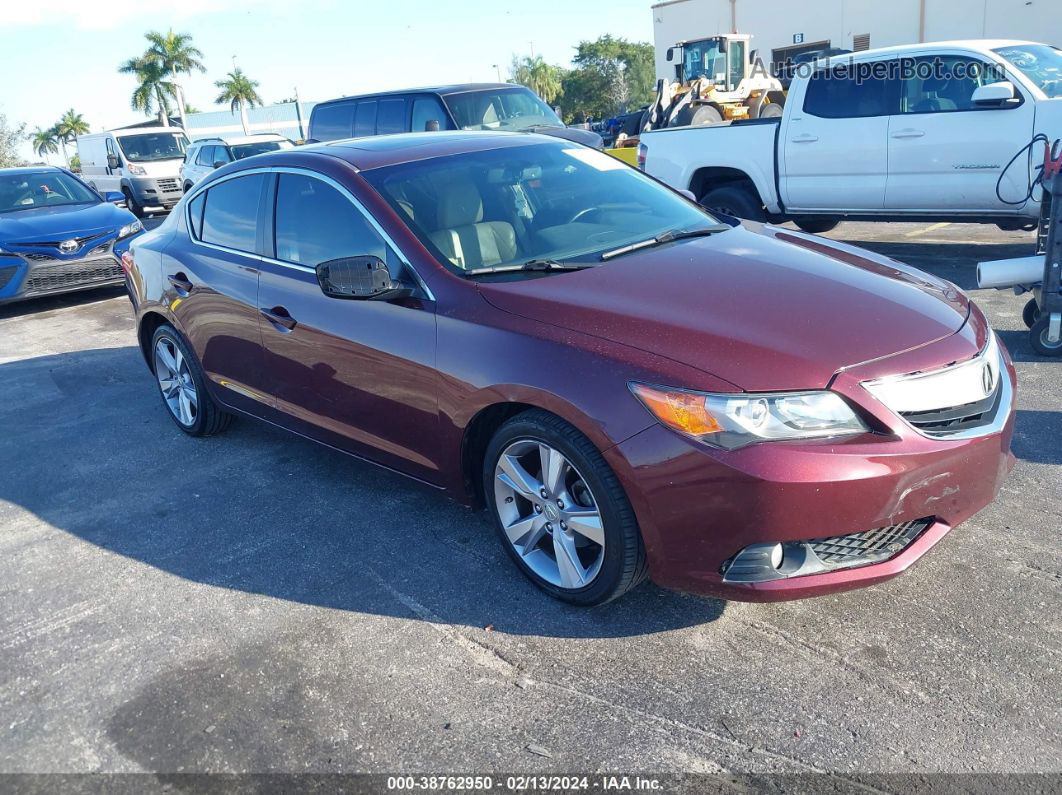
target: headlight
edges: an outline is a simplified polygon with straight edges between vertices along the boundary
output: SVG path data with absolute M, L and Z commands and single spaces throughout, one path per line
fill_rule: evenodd
M 664 388 L 631 382 L 629 386 L 634 394 L 661 423 L 679 432 L 719 448 L 731 450 L 762 441 L 806 439 L 858 434 L 870 430 L 838 394 L 828 391 L 815 391 L 784 393 L 708 393 Z
M 132 163 L 127 162 L 126 169 L 130 174 L 135 175 L 146 175 L 146 170 L 144 167 L 136 165 Z
M 141 221 L 136 220 L 120 228 L 118 235 L 118 239 L 123 239 L 139 232 L 143 230 L 143 225 Z

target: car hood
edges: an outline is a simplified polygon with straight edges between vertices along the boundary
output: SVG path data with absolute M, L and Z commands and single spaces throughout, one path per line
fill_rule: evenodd
M 131 222 L 134 218 L 131 213 L 112 204 L 102 202 L 94 205 L 75 205 L 35 208 L 0 214 L 0 242 L 45 241 L 63 240 L 106 229 L 114 228 Z
M 918 348 L 956 333 L 969 317 L 969 301 L 954 285 L 871 252 L 776 227 L 738 227 L 713 236 L 677 242 L 619 257 L 597 268 L 511 282 L 480 282 L 481 295 L 501 310 L 647 351 L 700 369 L 748 391 L 825 388 L 838 370 Z
M 588 130 L 577 128 L 546 126 L 534 126 L 521 129 L 521 132 L 542 134 L 567 140 L 593 147 L 599 149 L 603 149 L 603 139 L 598 133 Z

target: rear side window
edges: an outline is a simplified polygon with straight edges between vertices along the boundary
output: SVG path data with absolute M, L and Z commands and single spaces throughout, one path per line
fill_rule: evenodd
M 207 190 L 200 239 L 205 242 L 252 253 L 256 250 L 258 210 L 265 178 L 265 174 L 253 174 L 226 180 Z
M 302 175 L 281 173 L 279 177 L 276 196 L 275 225 L 276 258 L 313 267 L 323 262 L 343 257 L 374 255 L 391 264 L 386 243 L 349 199 L 332 186 L 318 179 Z
M 371 136 L 375 134 L 376 127 L 377 103 L 375 100 L 358 102 L 355 119 L 354 128 L 354 133 L 355 137 Z
M 321 141 L 341 139 L 351 137 L 352 133 L 354 108 L 354 102 L 343 102 L 316 107 L 313 112 L 311 127 L 311 137 Z
M 405 117 L 406 102 L 404 98 L 379 99 L 376 128 L 376 134 L 393 134 L 407 131 Z
M 413 101 L 411 128 L 411 132 L 424 132 L 429 121 L 438 121 L 440 130 L 448 129 L 449 125 L 446 112 L 438 98 L 433 96 L 417 96 Z
M 803 104 L 804 112 L 822 118 L 859 118 L 890 115 L 894 113 L 896 76 L 896 65 L 891 62 L 865 62 L 845 65 L 831 70 L 818 70 L 809 80 Z

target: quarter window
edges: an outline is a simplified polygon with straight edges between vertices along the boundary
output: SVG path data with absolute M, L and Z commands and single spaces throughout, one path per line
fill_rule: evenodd
M 203 209 L 205 202 L 206 193 L 204 192 L 195 197 L 189 204 L 189 216 L 191 223 L 193 236 L 201 239 Z
M 260 199 L 265 181 L 265 174 L 254 174 L 223 181 L 207 190 L 202 224 L 201 241 L 252 253 L 256 251 L 257 225 Z
M 808 82 L 803 108 L 804 112 L 822 118 L 857 118 L 892 115 L 895 101 L 895 85 L 896 63 L 878 61 L 847 64 L 832 70 L 819 70 L 812 75 Z
M 375 255 L 394 267 L 397 261 L 380 235 L 346 196 L 324 181 L 300 174 L 280 173 L 276 198 L 275 232 L 276 254 L 278 259 L 313 267 L 323 262 L 344 257 Z
M 352 135 L 354 108 L 354 102 L 342 102 L 328 105 L 320 106 L 314 109 L 312 120 L 312 137 L 321 141 L 333 140 L 347 138 Z

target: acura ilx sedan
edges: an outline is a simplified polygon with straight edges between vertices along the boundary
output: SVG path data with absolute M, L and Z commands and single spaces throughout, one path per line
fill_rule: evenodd
M 806 597 L 875 583 L 903 572 L 954 527 L 991 502 L 1011 464 L 1015 379 L 1012 363 L 978 308 L 955 286 L 873 253 L 780 228 L 725 223 L 662 184 L 603 153 L 566 141 L 526 134 L 447 132 L 357 139 L 267 154 L 221 167 L 187 194 L 162 226 L 135 240 L 123 261 L 138 323 L 139 343 L 167 411 L 180 429 L 196 437 L 217 433 L 237 414 L 251 415 L 437 487 L 467 504 L 485 506 L 515 566 L 550 595 L 585 606 L 618 597 L 648 576 L 662 586 L 750 601 Z

